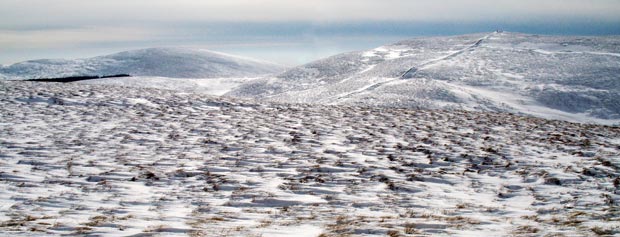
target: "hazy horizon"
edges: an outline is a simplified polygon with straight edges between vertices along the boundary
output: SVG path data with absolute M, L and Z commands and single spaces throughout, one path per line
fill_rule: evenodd
M 580 1 L 576 0 L 524 1 L 493 1 L 489 0 L 459 1 L 454 0 L 432 1 L 428 0 L 416 1 L 395 0 L 379 1 L 366 0 L 356 1 L 349 0 L 335 1 L 321 0 L 303 3 L 280 0 L 271 0 L 258 2 L 246 0 L 212 1 L 183 0 L 174 2 L 155 0 L 88 2 L 73 0 L 0 0 L 0 63 L 5 65 L 27 60 L 47 58 L 80 58 L 98 56 L 128 50 L 153 47 L 197 47 L 270 61 L 289 66 L 301 64 L 338 53 L 367 49 L 414 37 L 456 35 L 483 32 L 490 32 L 497 29 L 513 32 L 558 35 L 620 35 L 620 2 L 611 0 Z

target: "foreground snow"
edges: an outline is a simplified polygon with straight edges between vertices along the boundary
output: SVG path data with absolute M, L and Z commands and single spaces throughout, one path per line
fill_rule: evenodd
M 0 231 L 6 235 L 93 235 L 100 236 L 139 235 L 186 236 L 394 236 L 419 235 L 450 236 L 519 235 L 587 236 L 597 234 L 619 234 L 620 198 L 620 128 L 587 125 L 494 113 L 286 104 L 257 104 L 176 91 L 99 85 L 16 82 L 0 82 Z

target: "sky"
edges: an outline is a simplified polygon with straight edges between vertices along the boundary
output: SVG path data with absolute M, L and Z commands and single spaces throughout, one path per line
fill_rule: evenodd
M 364 0 L 123 0 L 0 0 L 0 64 L 9 64 L 30 59 L 49 58 L 73 58 L 97 56 L 127 50 L 151 47 L 196 47 L 257 58 L 291 66 L 301 64 L 338 53 L 372 48 L 397 41 L 415 37 L 489 32 L 498 29 L 507 31 L 537 34 L 572 35 L 620 35 L 620 0 Z

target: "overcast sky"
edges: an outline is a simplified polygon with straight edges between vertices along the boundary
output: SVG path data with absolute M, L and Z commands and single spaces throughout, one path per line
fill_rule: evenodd
M 7 64 L 28 59 L 43 58 L 68 58 L 92 56 L 136 48 L 166 46 L 179 46 L 202 47 L 230 53 L 242 54 L 290 65 L 298 64 L 340 52 L 364 49 L 399 40 L 418 36 L 463 34 L 501 29 L 528 33 L 547 34 L 602 35 L 620 34 L 620 0 L 375 0 L 205 0 L 0 0 L 0 63 Z

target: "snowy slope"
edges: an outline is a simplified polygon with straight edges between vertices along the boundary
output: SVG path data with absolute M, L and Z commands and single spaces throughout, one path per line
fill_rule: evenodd
M 80 81 L 76 83 L 83 84 L 112 85 L 141 88 L 152 88 L 178 91 L 183 92 L 199 93 L 209 95 L 221 96 L 242 85 L 262 77 L 254 78 L 250 78 L 246 77 L 242 78 L 227 77 L 223 78 L 210 78 L 206 79 L 196 78 L 180 78 L 158 77 L 120 77 L 118 78 L 108 78 Z
M 335 56 L 295 68 L 277 76 L 251 82 L 227 94 L 232 96 L 256 98 L 284 102 L 297 102 L 327 104 L 351 104 L 381 106 L 462 109 L 481 111 L 500 111 L 527 114 L 542 117 L 572 121 L 611 124 L 620 123 L 620 37 L 539 36 L 505 32 L 497 33 L 412 39 L 366 51 L 348 53 Z
M 84 59 L 68 60 L 57 60 L 47 59 L 27 61 L 0 68 L 0 78 L 11 79 L 21 79 L 83 75 L 100 75 L 129 74 L 133 76 L 149 76 L 179 78 L 211 78 L 234 77 L 255 77 L 255 76 L 281 72 L 284 67 L 271 63 L 201 49 L 179 48 L 149 48 L 138 50 L 122 52 L 110 55 Z
M 402 236 L 614 236 L 620 235 L 620 128 L 598 125 L 588 125 L 495 113 L 369 107 L 255 103 L 176 91 L 104 85 L 67 84 L 0 81 L 0 235 L 7 236 Z

